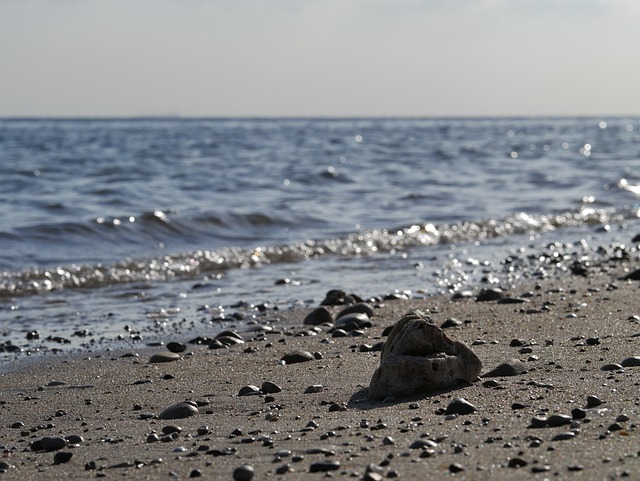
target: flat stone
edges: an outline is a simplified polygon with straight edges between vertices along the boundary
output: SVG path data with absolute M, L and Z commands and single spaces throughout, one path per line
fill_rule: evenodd
M 161 363 L 177 361 L 181 358 L 179 354 L 171 352 L 164 353 L 157 353 L 152 355 L 149 360 L 149 363 Z
M 556 441 L 569 440 L 575 438 L 576 434 L 575 432 L 569 431 L 570 432 L 566 432 L 560 433 L 554 436 L 551 440 L 552 441 Z
M 257 386 L 249 385 L 245 386 L 244 386 L 238 391 L 238 396 L 244 396 L 257 395 L 262 394 L 260 390 Z
M 456 398 L 448 405 L 445 411 L 445 414 L 458 414 L 462 415 L 471 414 L 477 411 L 477 407 L 470 403 L 463 398 Z
M 640 365 L 640 356 L 633 356 L 631 357 L 626 358 L 619 364 L 623 367 L 639 367 Z
M 263 382 L 260 389 L 263 393 L 268 394 L 273 394 L 278 393 L 282 391 L 282 388 L 278 385 L 274 383 L 269 381 L 264 381 L 266 382 Z
M 310 352 L 306 351 L 298 351 L 294 351 L 286 354 L 280 359 L 287 364 L 291 364 L 311 361 L 315 358 Z
M 574 419 L 570 416 L 562 414 L 553 414 L 547 418 L 547 422 L 548 426 L 553 427 L 571 424 Z
M 64 451 L 58 451 L 54 456 L 54 457 L 53 461 L 54 465 L 57 465 L 66 463 L 70 461 L 73 455 L 73 453 Z
M 341 465 L 340 461 L 334 460 L 328 460 L 324 461 L 316 462 L 310 465 L 309 472 L 313 473 L 320 472 L 325 472 L 334 471 L 340 469 Z
M 182 402 L 173 405 L 167 408 L 159 414 L 158 418 L 163 420 L 174 419 L 180 419 L 190 417 L 198 413 L 197 407 L 192 404 L 186 402 Z
M 601 399 L 594 395 L 590 395 L 588 396 L 587 397 L 587 407 L 589 408 L 593 408 L 601 405 L 603 402 Z
M 369 398 L 380 400 L 389 397 L 410 396 L 419 393 L 434 392 L 465 382 L 471 382 L 476 380 L 482 368 L 482 363 L 472 350 L 463 343 L 449 338 L 441 328 L 429 322 L 427 316 L 419 311 L 415 310 L 408 313 L 395 324 L 384 344 L 381 352 L 380 365 L 373 374 L 369 388 Z
M 527 372 L 525 365 L 520 360 L 516 359 L 509 359 L 500 364 L 493 369 L 481 375 L 482 378 L 495 377 L 501 377 L 514 376 L 523 374 Z
M 345 315 L 352 313 L 361 313 L 366 314 L 369 318 L 373 317 L 374 313 L 374 309 L 370 304 L 363 302 L 359 302 L 345 308 L 338 312 L 336 318 L 339 318 Z
M 624 368 L 621 364 L 613 363 L 604 364 L 601 368 L 602 371 L 610 371 L 623 370 Z
M 476 301 L 479 302 L 495 301 L 504 297 L 505 295 L 503 290 L 499 288 L 483 288 L 476 297 Z
M 187 345 L 183 343 L 175 342 L 169 342 L 166 347 L 170 352 L 175 353 L 179 353 L 183 352 L 187 349 Z
M 52 451 L 61 449 L 67 446 L 68 443 L 66 439 L 60 436 L 46 436 L 41 439 L 40 442 L 41 449 L 47 451 Z

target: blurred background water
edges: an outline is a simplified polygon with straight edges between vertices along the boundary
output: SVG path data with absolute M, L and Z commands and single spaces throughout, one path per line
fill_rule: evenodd
M 25 333 L 35 330 L 79 343 L 120 334 L 129 339 L 132 332 L 172 330 L 201 332 L 238 302 L 291 306 L 317 303 L 328 289 L 339 288 L 367 297 L 396 291 L 420 295 L 450 293 L 492 276 L 497 284 L 514 282 L 552 270 L 526 258 L 555 245 L 593 254 L 601 244 L 629 243 L 637 232 L 640 189 L 640 118 L 250 119 L 0 119 L 0 324 L 4 338 L 23 341 Z M 520 256 L 519 269 L 504 269 L 504 258 Z

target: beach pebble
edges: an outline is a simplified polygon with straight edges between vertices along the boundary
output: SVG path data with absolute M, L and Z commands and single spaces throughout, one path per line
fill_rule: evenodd
M 594 408 L 604 403 L 601 399 L 594 395 L 591 395 L 587 396 L 587 408 Z
M 572 417 L 567 415 L 561 414 L 553 414 L 547 418 L 547 426 L 555 427 L 570 424 L 572 423 L 573 419 Z
M 515 457 L 516 458 L 511 458 L 508 463 L 508 467 L 513 468 L 519 468 L 527 466 L 527 461 L 526 461 L 521 458 Z
M 168 407 L 159 414 L 158 418 L 166 420 L 171 419 L 178 419 L 190 417 L 198 413 L 197 407 L 190 403 L 185 402 L 181 402 Z
M 446 320 L 439 326 L 443 329 L 458 327 L 462 326 L 463 322 L 457 319 L 454 318 L 450 318 Z
M 451 473 L 456 473 L 464 471 L 466 469 L 459 463 L 453 463 L 449 465 L 449 468 L 448 468 Z
M 540 428 L 547 427 L 548 423 L 548 421 L 546 417 L 542 416 L 535 416 L 531 418 L 530 427 L 533 428 Z
M 409 447 L 409 449 L 433 449 L 437 447 L 437 443 L 429 439 L 420 438 L 422 439 L 415 440 Z
M 359 302 L 349 306 L 345 308 L 338 312 L 336 318 L 339 318 L 348 314 L 353 313 L 361 313 L 366 315 L 370 318 L 374 316 L 374 311 L 373 307 L 369 304 L 364 302 Z
M 179 353 L 183 352 L 187 349 L 187 345 L 183 343 L 175 342 L 169 342 L 166 347 L 170 352 L 175 353 Z
M 497 300 L 503 298 L 505 295 L 503 290 L 499 288 L 483 288 L 477 295 L 475 300 L 478 302 L 484 302 Z
M 164 353 L 157 353 L 152 355 L 149 360 L 149 363 L 160 363 L 171 362 L 176 361 L 180 359 L 180 355 L 176 353 L 170 352 Z
M 622 365 L 615 363 L 610 363 L 603 365 L 601 368 L 602 371 L 611 371 L 622 370 L 624 369 Z
M 67 441 L 65 438 L 58 436 L 48 436 L 41 438 L 37 444 L 35 443 L 31 445 L 35 446 L 39 449 L 33 449 L 36 450 L 52 451 L 61 449 L 67 446 Z
M 499 377 L 514 376 L 523 374 L 527 372 L 525 365 L 520 360 L 513 358 L 515 359 L 510 359 L 503 362 L 493 369 L 479 376 L 483 378 L 492 377 Z
M 262 393 L 258 387 L 253 385 L 246 385 L 241 388 L 238 393 L 238 396 L 243 396 L 258 395 L 262 394 Z
M 56 465 L 62 464 L 66 463 L 70 461 L 73 455 L 74 454 L 70 452 L 60 451 L 54 455 L 53 463 Z
M 327 460 L 323 461 L 316 462 L 311 464 L 309 468 L 309 472 L 313 473 L 320 472 L 325 472 L 334 471 L 340 469 L 341 465 L 340 461 L 334 460 Z
M 247 464 L 239 467 L 235 469 L 233 473 L 233 477 L 234 481 L 251 481 L 255 475 L 255 471 L 253 466 Z
M 311 361 L 315 358 L 310 352 L 306 351 L 298 350 L 286 354 L 280 359 L 287 364 L 291 364 Z
M 552 438 L 551 441 L 556 441 L 569 440 L 575 438 L 576 434 L 575 432 L 569 431 L 567 432 L 559 433 Z
M 264 393 L 267 394 L 273 394 L 278 393 L 282 391 L 282 388 L 278 385 L 270 381 L 264 381 L 261 386 L 260 390 Z
M 640 366 L 640 356 L 633 356 L 631 357 L 626 358 L 619 364 L 623 367 L 636 367 Z
M 456 398 L 448 405 L 445 411 L 445 414 L 458 414 L 460 415 L 471 414 L 477 411 L 477 407 L 470 403 L 463 398 Z
M 327 292 L 324 299 L 321 303 L 321 306 L 332 305 L 340 305 L 349 304 L 350 302 L 349 296 L 346 295 L 345 291 L 336 289 L 335 290 L 331 290 Z
M 308 314 L 304 319 L 303 324 L 306 325 L 320 325 L 326 323 L 333 324 L 333 319 L 331 314 L 327 308 L 323 307 L 319 307 Z
M 311 385 L 306 388 L 304 392 L 305 394 L 314 393 L 319 393 L 323 391 L 324 389 L 323 385 Z

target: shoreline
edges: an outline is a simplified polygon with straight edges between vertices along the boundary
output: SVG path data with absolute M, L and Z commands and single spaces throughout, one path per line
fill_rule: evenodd
M 151 355 L 166 351 L 165 347 L 133 346 L 112 352 L 48 355 L 20 360 L 15 368 L 0 374 L 0 444 L 4 446 L 0 479 L 120 478 L 131 479 L 233 479 L 234 469 L 250 463 L 257 479 L 320 479 L 325 471 L 344 479 L 415 479 L 427 472 L 435 479 L 599 479 L 634 479 L 640 476 L 639 428 L 640 420 L 640 366 L 606 371 L 601 367 L 640 355 L 640 299 L 637 282 L 618 279 L 632 267 L 622 262 L 591 270 L 589 277 L 567 276 L 528 283 L 507 294 L 528 301 L 515 305 L 436 296 L 422 299 L 386 300 L 374 308 L 373 327 L 363 329 L 360 336 L 332 337 L 322 325 L 316 333 L 302 322 L 311 307 L 273 312 L 272 331 L 241 333 L 246 342 L 223 350 L 190 344 L 175 362 L 149 363 Z M 468 345 L 483 362 L 483 374 L 511 357 L 522 360 L 528 371 L 522 375 L 492 378 L 445 391 L 385 402 L 370 402 L 366 388 L 380 360 L 379 352 L 367 348 L 383 341 L 382 332 L 413 307 L 428 312 L 437 326 L 454 317 L 462 324 L 446 330 L 447 335 Z M 157 417 L 167 407 L 188 400 L 195 402 L 199 413 L 183 419 L 162 420 Z M 470 415 L 444 415 L 440 412 L 456 397 L 472 403 L 478 409 Z M 567 415 L 570 423 L 556 427 L 530 428 L 533 417 Z M 57 450 L 33 450 L 34 443 L 45 436 L 76 440 Z M 278 384 L 282 392 L 241 396 L 237 395 L 243 386 L 260 386 L 266 381 Z M 281 365 L 281 357 L 297 349 L 319 354 L 309 362 Z M 603 402 L 588 408 L 589 395 Z M 584 410 L 584 417 L 571 416 L 574 409 Z M 70 459 L 55 465 L 64 457 L 57 453 L 71 453 Z M 553 440 L 570 431 L 569 439 Z M 177 435 L 162 432 L 179 428 Z M 329 308 L 334 316 L 342 307 Z

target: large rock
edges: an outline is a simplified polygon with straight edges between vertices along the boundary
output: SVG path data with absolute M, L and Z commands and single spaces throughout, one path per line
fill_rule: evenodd
M 374 373 L 369 386 L 369 398 L 374 399 L 383 399 L 387 397 L 399 397 L 442 390 L 464 381 L 470 382 L 476 379 L 481 372 L 482 364 L 479 358 L 464 343 L 450 339 L 441 328 L 429 322 L 427 316 L 416 310 L 408 313 L 393 327 L 382 349 L 380 362 L 380 366 Z

